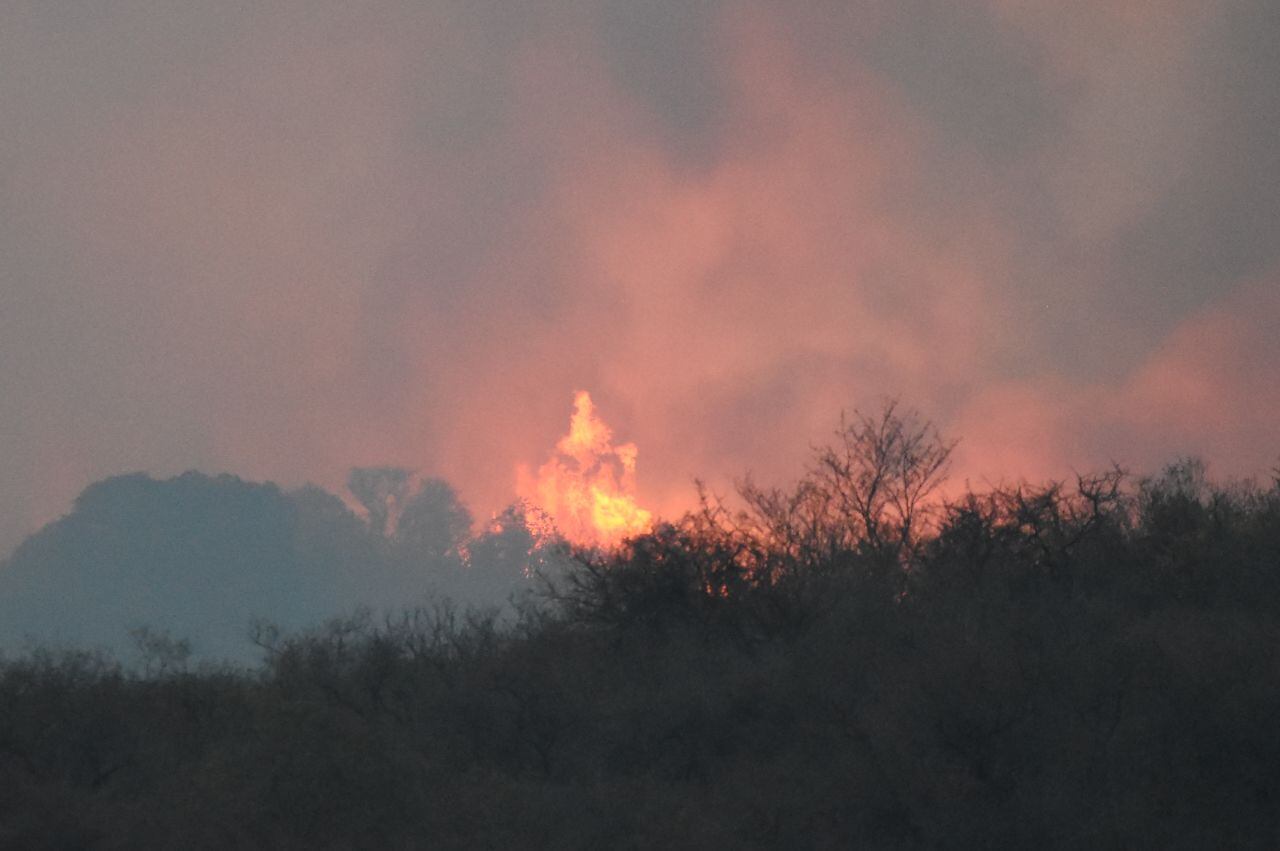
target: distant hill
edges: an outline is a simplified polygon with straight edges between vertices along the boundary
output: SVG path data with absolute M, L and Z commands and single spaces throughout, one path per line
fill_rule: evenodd
M 190 642 L 197 658 L 255 661 L 258 653 L 248 639 L 251 622 L 260 617 L 288 630 L 310 626 L 363 605 L 378 610 L 411 605 L 434 593 L 470 602 L 501 602 L 521 576 L 522 564 L 468 565 L 464 556 L 470 518 L 446 484 L 430 479 L 407 505 L 403 536 L 380 534 L 336 496 L 313 486 L 287 492 L 273 484 L 248 482 L 234 476 L 189 472 L 163 481 L 140 474 L 113 477 L 89 486 L 77 499 L 71 512 L 27 539 L 0 568 L 0 647 L 12 651 L 27 643 L 105 648 L 127 659 L 133 651 L 129 630 L 143 626 Z M 480 552 L 507 551 L 491 542 L 474 547 Z

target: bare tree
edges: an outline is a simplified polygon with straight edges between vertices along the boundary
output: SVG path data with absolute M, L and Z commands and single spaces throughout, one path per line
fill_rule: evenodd
M 186 639 L 175 639 L 166 631 L 153 629 L 145 625 L 130 630 L 129 634 L 137 649 L 142 665 L 142 675 L 147 678 L 160 678 L 185 672 L 192 652 L 191 642 Z
M 945 442 L 931 422 L 922 419 L 913 411 L 899 414 L 897 399 L 885 402 L 878 417 L 867 416 L 855 411 L 852 421 L 843 417 L 836 444 L 819 450 L 812 479 L 847 516 L 856 520 L 867 543 L 877 550 L 889 550 L 909 555 L 915 551 L 922 530 L 931 515 L 928 501 L 946 478 L 948 463 L 956 442 Z
M 932 500 L 945 478 L 955 442 L 944 440 L 930 421 L 921 419 L 914 411 L 901 412 L 896 400 L 887 400 L 876 417 L 855 412 L 852 418 L 842 416 L 835 443 L 816 449 L 811 467 L 793 491 L 761 488 L 748 479 L 738 487 L 749 509 L 739 522 L 768 540 L 770 550 L 785 553 L 797 567 L 830 562 L 840 552 L 870 552 L 907 560 L 914 556 L 938 508 Z

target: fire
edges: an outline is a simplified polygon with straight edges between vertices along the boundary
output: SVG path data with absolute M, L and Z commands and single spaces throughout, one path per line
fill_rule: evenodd
M 636 446 L 632 443 L 613 445 L 612 431 L 597 415 L 589 392 L 579 390 L 575 397 L 569 432 L 560 439 L 549 459 L 539 468 L 535 478 L 523 465 L 518 471 L 517 491 L 521 497 L 553 519 L 558 530 L 571 542 L 587 546 L 612 547 L 628 537 L 649 531 L 652 521 L 652 513 L 638 506 L 635 496 Z

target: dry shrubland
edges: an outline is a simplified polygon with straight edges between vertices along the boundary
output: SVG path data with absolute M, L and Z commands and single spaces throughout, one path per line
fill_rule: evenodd
M 707 495 L 698 510 L 610 552 L 576 551 L 569 568 L 546 573 L 515 619 L 441 602 L 385 617 L 362 612 L 307 633 L 255 632 L 264 660 L 258 669 L 191 667 L 181 642 L 153 632 L 138 634 L 148 669 L 127 668 L 96 654 L 32 652 L 0 665 L 0 847 L 143 847 L 737 847 L 1273 847 L 1280 833 L 1280 483 L 1214 485 L 1195 461 L 1178 462 L 1156 477 L 1136 480 L 1119 470 L 1039 486 L 1013 485 L 944 501 L 936 495 L 952 446 L 916 418 L 889 406 L 878 416 L 849 419 L 793 490 L 773 490 L 744 481 L 733 505 Z

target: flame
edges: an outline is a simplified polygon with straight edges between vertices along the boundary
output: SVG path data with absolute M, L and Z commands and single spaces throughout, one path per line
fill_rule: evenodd
M 523 465 L 518 471 L 517 492 L 522 498 L 552 518 L 559 532 L 571 542 L 586 546 L 613 547 L 626 538 L 647 532 L 651 528 L 652 513 L 638 506 L 635 496 L 636 446 L 632 443 L 612 445 L 612 431 L 597 415 L 589 392 L 577 391 L 569 432 L 560 439 L 549 459 L 539 468 L 535 478 Z

